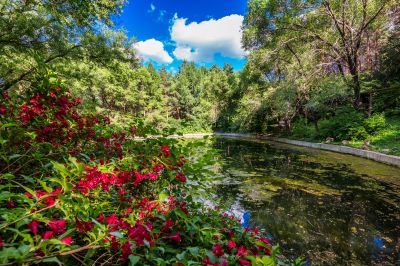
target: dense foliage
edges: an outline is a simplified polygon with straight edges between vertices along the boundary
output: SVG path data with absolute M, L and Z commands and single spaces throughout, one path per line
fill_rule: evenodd
M 166 265 L 274 265 L 279 263 L 278 247 L 273 247 L 258 229 L 243 228 L 236 218 L 214 207 L 201 204 L 196 193 L 204 184 L 202 164 L 210 162 L 194 161 L 184 156 L 196 149 L 167 138 L 146 139 L 146 135 L 169 134 L 175 126 L 193 131 L 209 129 L 217 122 L 217 115 L 226 105 L 219 102 L 238 81 L 231 67 L 206 69 L 196 67 L 191 63 L 184 63 L 175 76 L 163 69 L 157 72 L 152 65 L 141 66 L 132 47 L 132 43 L 123 32 L 114 29 L 111 17 L 120 12 L 125 1 L 21 1 L 7 0 L 0 3 L 0 154 L 0 213 L 0 264 L 5 265 L 53 263 L 103 265 L 117 264 Z
M 243 32 L 243 45 L 249 52 L 247 63 L 242 71 L 236 73 L 231 66 L 196 67 L 194 63 L 184 62 L 176 73 L 171 73 L 165 67 L 158 70 L 150 63 L 145 66 L 140 64 L 131 45 L 133 41 L 128 39 L 123 32 L 115 29 L 110 17 L 120 12 L 125 1 L 66 2 L 62 8 L 49 2 L 8 0 L 1 5 L 0 31 L 7 33 L 0 36 L 0 87 L 4 89 L 23 90 L 29 87 L 36 74 L 50 70 L 57 72 L 65 81 L 72 94 L 83 99 L 83 110 L 95 111 L 108 116 L 116 123 L 121 125 L 130 120 L 143 120 L 145 124 L 166 132 L 172 129 L 177 129 L 182 132 L 227 131 L 248 131 L 252 132 L 290 134 L 302 127 L 313 131 L 305 137 L 312 139 L 323 140 L 328 137 L 338 140 L 370 138 L 377 133 L 361 129 L 366 122 L 360 121 L 374 114 L 387 117 L 391 120 L 398 119 L 400 99 L 400 82 L 398 73 L 399 55 L 399 9 L 395 1 L 277 1 L 255 0 L 249 1 Z M 330 132 L 330 124 L 341 123 L 341 110 L 348 110 L 358 118 L 353 125 L 340 124 L 347 132 Z
M 144 137 L 153 130 L 137 125 L 127 125 L 124 129 L 111 126 L 109 118 L 93 114 L 83 114 L 78 108 L 81 99 L 72 97 L 54 77 L 46 81 L 41 77 L 40 82 L 34 82 L 30 91 L 23 96 L 5 93 L 1 99 L 1 185 L 0 262 L 5 265 L 21 263 L 39 263 L 50 262 L 103 264 L 192 265 L 251 265 L 252 261 L 260 265 L 273 265 L 278 263 L 277 250 L 257 229 L 242 228 L 240 221 L 216 207 L 212 209 L 192 199 L 193 183 L 202 182 L 193 163 L 182 155 L 182 146 L 174 140 L 162 138 L 157 139 L 135 140 L 139 136 Z
M 297 138 L 363 141 L 367 139 L 390 142 L 399 140 L 400 91 L 399 66 L 400 60 L 400 12 L 396 1 L 279 1 L 249 0 L 243 35 L 243 45 L 249 52 L 247 63 L 242 71 L 236 73 L 231 66 L 197 67 L 194 63 L 184 62 L 176 73 L 140 63 L 132 46 L 134 41 L 114 27 L 112 17 L 120 13 L 125 1 L 31 1 L 5 0 L 0 3 L 0 191 L 0 263 L 5 265 L 41 263 L 122 264 L 173 265 L 270 265 L 281 264 L 277 246 L 273 247 L 258 229 L 242 228 L 236 218 L 198 202 L 194 196 L 196 188 L 203 185 L 202 168 L 185 156 L 189 151 L 177 141 L 164 138 L 137 140 L 150 135 L 218 130 L 284 134 Z

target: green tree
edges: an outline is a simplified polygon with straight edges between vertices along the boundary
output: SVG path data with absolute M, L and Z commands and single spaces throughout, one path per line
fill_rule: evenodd
M 125 1 L 102 0 L 98 1 L 54 1 L 26 1 L 4 0 L 0 4 L 0 88 L 4 90 L 16 85 L 23 85 L 31 80 L 32 75 L 36 73 L 41 66 L 51 69 L 55 65 L 63 65 L 64 67 L 72 62 L 81 61 L 86 62 L 90 61 L 103 66 L 115 64 L 115 60 L 133 65 L 137 64 L 132 45 L 132 41 L 128 39 L 124 33 L 113 30 L 111 16 L 120 12 Z
M 251 0 L 248 5 L 248 13 L 245 20 L 243 41 L 246 49 L 253 50 L 263 49 L 272 58 L 283 60 L 291 59 L 297 61 L 300 67 L 303 63 L 299 54 L 310 49 L 320 65 L 332 72 L 340 72 L 347 81 L 347 72 L 350 76 L 350 84 L 353 89 L 353 106 L 360 109 L 361 99 L 360 71 L 362 63 L 360 53 L 365 46 L 366 38 L 370 31 L 383 30 L 389 24 L 385 15 L 395 3 L 395 1 L 383 0 L 376 0 L 372 1 L 362 0 L 304 1 L 281 1 Z

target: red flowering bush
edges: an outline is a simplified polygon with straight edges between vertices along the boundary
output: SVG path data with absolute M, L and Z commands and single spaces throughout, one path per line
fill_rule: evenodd
M 163 138 L 140 141 L 135 140 L 135 136 L 145 136 L 150 130 L 140 127 L 128 127 L 124 130 L 114 128 L 108 119 L 99 115 L 83 114 L 78 109 L 80 102 L 79 98 L 74 98 L 57 83 L 30 92 L 23 96 L 3 94 L 0 101 L 0 115 L 1 173 L 0 263 L 7 265 L 22 263 L 52 263 L 103 265 L 114 264 L 183 265 L 274 265 L 278 263 L 275 249 L 257 230 L 243 229 L 235 218 L 217 210 L 208 208 L 192 200 L 188 177 L 197 171 L 188 160 L 182 156 L 180 148 L 172 140 Z

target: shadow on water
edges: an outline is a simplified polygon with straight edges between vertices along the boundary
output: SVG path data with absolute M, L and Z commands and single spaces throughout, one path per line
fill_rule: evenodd
M 272 241 L 280 245 L 285 256 L 292 258 L 299 256 L 305 256 L 311 265 L 394 265 L 400 263 L 399 253 L 400 243 L 400 169 L 356 157 L 280 144 L 220 138 L 213 143 L 213 147 L 220 151 L 220 162 L 215 168 L 218 178 L 212 191 L 216 200 L 229 207 L 232 212 L 242 217 L 242 226 L 257 226 L 265 229 Z

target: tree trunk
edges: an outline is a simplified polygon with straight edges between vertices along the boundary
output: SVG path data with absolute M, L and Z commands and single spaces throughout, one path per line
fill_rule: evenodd
M 319 135 L 319 131 L 320 133 L 318 125 L 318 121 L 316 121 L 315 120 L 314 125 L 317 135 Z
M 361 87 L 358 73 L 354 74 L 352 74 L 353 85 L 354 97 L 353 101 L 353 105 L 356 110 L 359 110 L 361 106 Z
M 360 110 L 361 100 L 361 88 L 359 75 L 358 68 L 358 60 L 357 55 L 352 55 L 354 56 L 347 56 L 348 63 L 349 67 L 349 71 L 352 77 L 352 85 L 354 94 L 353 97 L 353 106 L 356 110 Z
M 372 114 L 373 107 L 372 103 L 373 99 L 372 101 L 373 95 L 372 97 L 372 92 L 369 93 L 368 108 L 368 116 L 369 118 Z

